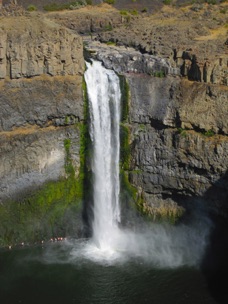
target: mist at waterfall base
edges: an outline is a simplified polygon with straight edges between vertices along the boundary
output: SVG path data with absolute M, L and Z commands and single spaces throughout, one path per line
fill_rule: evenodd
M 85 79 L 87 86 L 90 116 L 90 132 L 93 148 L 92 166 L 93 176 L 93 195 L 94 203 L 93 238 L 82 252 L 84 256 L 93 260 L 108 263 L 124 261 L 130 257 L 139 257 L 151 263 L 155 266 L 164 267 L 176 267 L 184 265 L 197 265 L 203 253 L 205 248 L 209 230 L 208 220 L 204 223 L 202 219 L 194 226 L 188 227 L 183 225 L 176 227 L 162 225 L 142 226 L 139 231 L 137 226 L 130 230 L 124 228 L 120 229 L 119 224 L 121 220 L 119 196 L 120 188 L 119 173 L 120 143 L 119 128 L 121 113 L 121 94 L 120 90 L 119 79 L 115 72 L 107 69 L 102 66 L 101 62 L 93 61 L 87 64 L 87 69 L 85 73 Z M 73 250 L 72 255 L 76 257 L 79 253 Z
M 0 293 L 3 303 L 37 303 L 118 304 L 151 303 L 160 304 L 173 303 L 216 304 L 215 300 L 211 297 L 206 280 L 200 270 L 199 266 L 203 257 L 208 241 L 211 224 L 207 217 L 196 213 L 190 224 L 180 224 L 176 226 L 166 224 L 144 223 L 127 228 L 120 225 L 121 217 L 119 202 L 120 185 L 119 180 L 119 147 L 120 97 L 119 80 L 115 73 L 102 67 L 101 63 L 93 61 L 87 64 L 87 70 L 85 75 L 88 91 L 91 127 L 90 134 L 93 145 L 93 157 L 91 165 L 93 173 L 93 192 L 94 208 L 93 235 L 91 239 L 68 239 L 64 241 L 35 247 L 19 248 L 9 251 L 0 251 Z

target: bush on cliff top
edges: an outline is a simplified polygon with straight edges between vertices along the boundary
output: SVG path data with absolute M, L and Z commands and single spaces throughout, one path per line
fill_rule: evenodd
M 75 1 L 67 3 L 59 4 L 53 3 L 45 5 L 43 8 L 46 11 L 56 11 L 67 10 L 71 10 L 75 9 L 80 8 L 87 5 L 87 4 L 91 4 L 89 3 L 93 1 L 78 0 L 80 1 Z

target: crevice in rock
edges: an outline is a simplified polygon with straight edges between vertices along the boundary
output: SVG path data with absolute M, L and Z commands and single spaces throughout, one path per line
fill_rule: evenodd
M 169 128 L 169 126 L 164 125 L 162 121 L 159 120 L 154 118 L 149 118 L 150 122 L 150 126 L 157 130 L 163 130 Z

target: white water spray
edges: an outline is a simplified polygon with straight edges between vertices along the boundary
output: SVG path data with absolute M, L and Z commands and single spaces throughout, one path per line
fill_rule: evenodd
M 93 233 L 93 239 L 78 249 L 78 244 L 74 249 L 74 243 L 71 253 L 72 262 L 82 256 L 101 263 L 108 262 L 125 261 L 131 258 L 139 258 L 156 266 L 161 267 L 176 267 L 184 265 L 197 265 L 200 261 L 207 243 L 210 227 L 210 223 L 205 216 L 198 214 L 189 226 L 184 225 L 174 226 L 158 224 L 144 225 L 131 230 L 118 228 L 118 223 L 120 219 L 119 194 L 120 190 L 119 179 L 119 148 L 120 96 L 119 78 L 113 71 L 105 69 L 100 62 L 93 61 L 92 64 L 87 63 L 87 70 L 85 76 L 89 101 L 91 126 L 90 127 L 90 133 L 93 144 L 92 170 L 94 175 L 93 186 L 94 212 Z
M 119 152 L 120 148 L 119 135 L 120 111 L 120 100 L 121 96 L 118 76 L 112 70 L 108 70 L 103 67 L 100 62 L 93 61 L 92 64 L 87 63 L 87 70 L 85 74 L 89 102 L 91 126 L 90 127 L 90 132 L 93 148 L 92 169 L 94 178 L 93 185 L 94 212 L 93 233 L 93 239 L 96 244 L 101 250 L 111 247 L 110 241 L 118 231 L 118 222 L 120 222 L 119 191 L 120 193 L 119 176 Z

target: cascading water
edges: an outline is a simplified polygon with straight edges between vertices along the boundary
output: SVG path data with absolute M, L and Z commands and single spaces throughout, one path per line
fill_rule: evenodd
M 197 265 L 202 257 L 208 238 L 210 224 L 207 219 L 200 215 L 194 220 L 190 226 L 183 225 L 173 226 L 153 223 L 143 224 L 130 229 L 120 229 L 118 225 L 120 221 L 120 217 L 119 194 L 120 190 L 119 173 L 119 152 L 120 148 L 119 135 L 120 111 L 120 103 L 121 95 L 118 76 L 111 70 L 105 69 L 100 62 L 92 61 L 92 63 L 87 63 L 87 69 L 85 73 L 89 103 L 90 117 L 90 134 L 93 146 L 93 156 L 91 162 L 94 180 L 93 181 L 94 216 L 93 227 L 93 237 L 82 250 L 73 249 L 71 255 L 73 259 L 81 255 L 90 259 L 100 262 L 126 261 L 130 258 L 139 257 L 148 262 L 160 267 L 177 267 L 183 265 Z
M 119 152 L 120 148 L 119 135 L 120 109 L 120 99 L 121 95 L 118 76 L 111 70 L 105 69 L 100 62 L 93 61 L 92 64 L 87 63 L 87 70 L 85 73 L 85 78 L 87 85 L 90 113 L 90 134 L 93 145 L 92 169 L 94 178 L 93 183 L 94 210 L 93 233 L 93 239 L 97 246 L 101 249 L 109 248 L 111 240 L 118 232 L 118 222 L 120 222 L 119 191 L 120 193 L 119 176 Z

